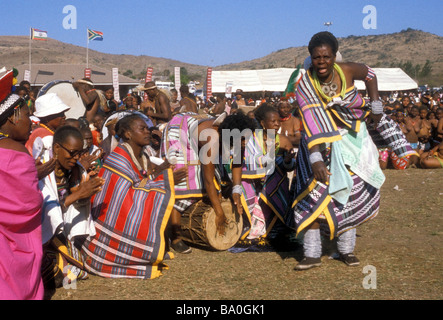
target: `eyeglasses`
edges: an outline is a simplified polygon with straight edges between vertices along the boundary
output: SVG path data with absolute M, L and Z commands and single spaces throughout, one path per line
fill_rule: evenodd
M 68 152 L 71 158 L 73 158 L 77 156 L 78 154 L 78 156 L 82 155 L 85 151 L 85 149 L 79 150 L 75 150 L 71 151 L 63 146 L 64 145 L 59 144 L 57 144 L 61 147 L 66 151 Z

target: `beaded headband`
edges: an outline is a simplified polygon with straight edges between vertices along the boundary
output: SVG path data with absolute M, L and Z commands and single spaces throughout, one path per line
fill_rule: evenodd
M 10 94 L 0 105 L 0 116 L 11 108 L 14 107 L 16 107 L 16 103 L 22 98 L 19 95 L 15 94 Z

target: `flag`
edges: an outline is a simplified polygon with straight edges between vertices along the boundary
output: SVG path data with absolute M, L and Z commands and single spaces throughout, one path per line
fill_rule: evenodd
M 88 29 L 88 40 L 91 41 L 95 40 L 100 41 L 104 40 L 103 39 L 103 32 L 91 30 L 92 29 Z
M 31 28 L 31 40 L 47 40 L 48 34 L 47 36 L 47 31 L 43 31 L 38 29 Z
M 291 75 L 289 80 L 288 81 L 287 86 L 282 96 L 283 99 L 290 101 L 291 104 L 295 99 L 295 95 L 297 86 L 301 78 L 300 74 L 301 64 L 299 64 L 296 69 Z

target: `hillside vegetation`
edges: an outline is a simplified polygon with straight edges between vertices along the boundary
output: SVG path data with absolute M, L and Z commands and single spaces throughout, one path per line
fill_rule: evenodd
M 373 67 L 400 67 L 421 85 L 426 84 L 433 86 L 443 86 L 443 37 L 418 30 L 409 29 L 396 33 L 390 34 L 363 36 L 349 36 L 345 38 L 339 38 L 340 51 L 345 61 L 352 61 L 365 63 Z M 159 57 L 141 56 L 122 54 L 118 55 L 102 53 L 89 49 L 89 64 L 107 68 L 118 67 L 121 74 L 136 78 L 143 78 L 147 67 L 153 67 L 155 75 L 168 77 L 174 74 L 174 67 L 181 66 L 190 77 L 196 80 L 204 80 L 206 67 Z M 32 46 L 32 63 L 82 64 L 86 62 L 86 48 L 69 44 L 53 39 L 46 41 L 33 41 Z M 293 68 L 296 63 L 302 63 L 308 54 L 307 46 L 282 49 L 261 58 L 239 63 L 217 66 L 214 70 L 229 70 L 262 69 L 282 67 Z M 28 63 L 29 55 L 29 39 L 25 36 L 0 36 L 0 65 L 10 67 Z

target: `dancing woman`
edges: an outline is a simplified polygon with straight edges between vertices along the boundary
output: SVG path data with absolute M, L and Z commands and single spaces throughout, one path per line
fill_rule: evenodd
M 376 74 L 369 66 L 357 63 L 336 63 L 336 56 L 338 49 L 338 40 L 330 32 L 320 32 L 313 36 L 308 47 L 312 64 L 306 71 L 298 86 L 296 95 L 300 108 L 304 130 L 297 159 L 297 174 L 295 196 L 293 204 L 296 232 L 304 234 L 304 259 L 296 266 L 295 270 L 304 270 L 321 265 L 322 248 L 321 243 L 321 231 L 331 239 L 337 238 L 337 248 L 341 258 L 347 265 L 358 265 L 359 261 L 353 253 L 355 244 L 357 226 L 375 217 L 379 212 L 380 189 L 385 179 L 378 162 L 378 151 L 367 131 L 365 119 L 370 118 L 378 125 L 383 117 L 383 107 L 379 97 Z M 354 83 L 355 79 L 365 81 L 371 108 L 367 107 L 366 103 L 358 93 Z

